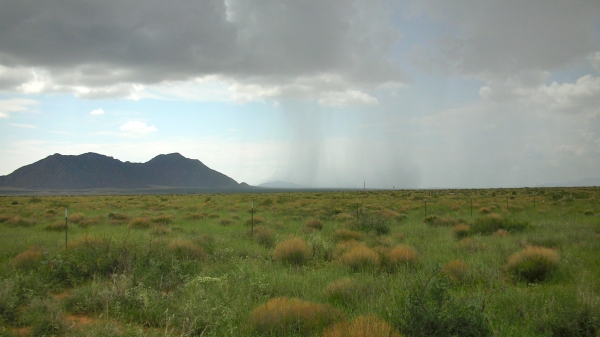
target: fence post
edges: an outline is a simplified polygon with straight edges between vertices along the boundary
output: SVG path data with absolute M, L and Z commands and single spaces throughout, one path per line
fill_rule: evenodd
M 69 209 L 65 208 L 65 250 L 68 250 L 68 210 Z

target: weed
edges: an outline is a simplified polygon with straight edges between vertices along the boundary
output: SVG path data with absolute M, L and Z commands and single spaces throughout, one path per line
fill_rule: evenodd
M 165 236 L 169 235 L 173 232 L 172 229 L 162 225 L 160 225 L 152 228 L 149 232 L 150 235 L 155 236 Z
M 296 237 L 296 238 L 289 239 L 279 243 L 274 250 L 273 257 L 275 261 L 279 261 L 287 264 L 296 265 L 301 265 L 306 263 L 311 257 L 311 250 L 305 241 L 301 238 Z
M 471 225 L 471 229 L 472 233 L 476 234 L 489 235 L 501 229 L 503 229 L 509 232 L 521 232 L 525 230 L 530 227 L 529 222 L 521 222 L 514 220 L 502 218 L 501 216 L 494 214 L 485 217 L 481 217 L 476 219 Z
M 529 246 L 512 255 L 509 259 L 505 269 L 516 278 L 530 283 L 541 282 L 548 278 L 553 272 L 557 270 L 559 266 L 560 258 L 555 250 L 543 247 L 533 246 Z
M 352 322 L 339 322 L 334 324 L 323 332 L 323 337 L 403 337 L 399 333 L 392 328 L 389 324 L 374 315 L 364 315 L 356 317 Z
M 20 303 L 20 300 L 18 294 L 19 289 L 16 280 L 10 278 L 0 280 L 0 325 L 10 324 L 15 323 L 18 315 L 17 309 Z
M 282 335 L 292 333 L 296 333 L 305 336 L 309 336 L 321 330 L 325 327 L 343 318 L 343 316 L 340 311 L 329 305 L 303 301 L 297 298 L 279 297 L 270 300 L 266 303 L 254 309 L 249 320 L 250 324 L 255 331 L 264 335 Z
M 66 231 L 64 230 L 68 227 L 67 226 L 64 221 L 59 221 L 52 224 L 47 225 L 45 228 L 45 230 L 52 231 Z
M 330 261 L 333 255 L 334 247 L 330 241 L 325 237 L 319 233 L 313 233 L 307 237 L 307 242 L 311 248 L 312 252 L 312 257 L 316 259 L 320 259 L 326 261 Z

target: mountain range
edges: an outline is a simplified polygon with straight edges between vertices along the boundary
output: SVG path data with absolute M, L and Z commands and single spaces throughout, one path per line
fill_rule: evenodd
M 158 155 L 146 163 L 139 163 L 123 162 L 114 158 L 95 153 L 87 153 L 76 156 L 56 154 L 47 157 L 29 165 L 24 166 L 5 176 L 0 176 L 0 187 L 30 189 L 69 190 L 109 188 L 128 189 L 162 187 L 222 188 L 233 188 L 248 187 L 245 183 L 238 184 L 235 180 L 223 174 L 208 167 L 198 160 L 186 158 L 178 153 Z

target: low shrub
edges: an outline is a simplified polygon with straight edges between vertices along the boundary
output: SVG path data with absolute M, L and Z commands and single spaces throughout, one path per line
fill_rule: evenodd
M 231 219 L 230 219 L 221 219 L 219 222 L 219 224 L 224 226 L 228 226 L 234 223 L 233 222 Z
M 501 229 L 497 230 L 494 234 L 494 236 L 499 237 L 508 237 L 509 235 L 508 231 L 507 231 L 503 229 Z
M 356 240 L 358 241 L 362 239 L 362 234 L 356 231 L 351 230 L 347 229 L 338 229 L 333 233 L 333 237 L 338 241 L 345 241 Z
M 310 230 L 322 230 L 323 226 L 323 222 L 321 220 L 317 219 L 311 219 L 304 225 L 305 227 L 306 228 Z
M 36 298 L 32 302 L 25 310 L 23 314 L 25 320 L 31 328 L 31 334 L 35 336 L 52 336 L 63 335 L 63 333 L 67 331 L 67 325 L 64 318 L 64 316 L 57 302 L 48 299 L 44 300 Z
M 380 216 L 386 219 L 393 219 L 397 218 L 401 216 L 401 214 L 395 211 L 388 209 L 383 209 L 383 210 L 379 212 L 379 216 Z
M 479 215 L 480 214 L 484 214 L 483 215 L 489 214 L 493 211 L 492 207 L 483 207 L 478 210 Z
M 189 220 L 195 221 L 203 219 L 207 216 L 206 215 L 201 213 L 193 213 L 185 216 L 184 219 Z
M 18 316 L 18 308 L 21 301 L 18 295 L 19 289 L 18 283 L 15 279 L 11 278 L 6 278 L 1 280 L 0 281 L 0 326 L 8 325 L 15 322 Z M 5 335 L 10 336 L 9 333 Z
M 462 224 L 458 224 L 453 227 L 452 231 L 454 235 L 457 239 L 461 239 L 466 237 L 470 235 L 470 228 L 468 225 Z
M 551 274 L 557 270 L 559 266 L 560 258 L 556 251 L 549 248 L 534 246 L 529 246 L 512 255 L 509 259 L 505 269 L 515 278 L 530 283 L 540 282 L 546 280 Z
M 309 235 L 307 239 L 307 244 L 311 247 L 312 253 L 312 257 L 315 259 L 320 259 L 325 261 L 329 261 L 332 259 L 334 251 L 334 247 L 332 243 L 324 236 L 319 233 L 314 233 Z
M 4 214 L 0 214 L 0 223 L 4 223 L 11 219 L 12 217 L 8 215 Z
M 142 217 L 138 218 L 136 218 L 131 221 L 128 227 L 134 229 L 146 229 L 150 227 L 151 226 L 151 222 L 150 219 Z
M 420 256 L 414 247 L 407 245 L 401 245 L 397 246 L 390 251 L 388 255 L 389 257 L 389 264 L 394 268 L 405 266 L 403 267 L 414 267 L 420 263 Z
M 360 288 L 357 282 L 350 278 L 343 278 L 334 281 L 330 283 L 325 287 L 323 291 L 329 302 L 334 304 L 338 304 L 347 305 L 355 302 Z
M 396 331 L 387 323 L 374 315 L 364 315 L 356 317 L 352 322 L 339 322 L 334 324 L 330 327 L 326 328 L 323 333 L 323 337 L 401 337 L 403 336 Z
M 342 313 L 338 310 L 330 305 L 303 301 L 296 298 L 281 297 L 271 299 L 266 303 L 254 309 L 249 319 L 249 323 L 253 330 L 260 334 L 272 336 L 288 335 L 294 333 L 304 336 L 310 336 L 318 332 L 327 326 L 343 318 Z
M 355 271 L 372 270 L 378 267 L 380 262 L 378 254 L 374 251 L 363 244 L 359 244 L 342 255 L 340 259 L 341 263 L 347 266 L 352 270 Z
M 451 281 L 456 282 L 464 280 L 467 274 L 468 270 L 468 265 L 464 261 L 460 260 L 453 260 L 443 265 L 442 270 L 443 274 L 447 276 Z
M 265 218 L 263 216 L 259 215 L 256 215 L 252 218 L 248 219 L 245 221 L 245 225 L 249 226 L 253 225 L 251 224 L 257 225 L 261 224 L 265 222 Z
M 311 257 L 311 250 L 305 241 L 301 238 L 296 237 L 296 238 L 289 239 L 279 243 L 274 250 L 273 257 L 275 261 L 279 261 L 287 264 L 296 265 L 301 265 L 306 263 Z
M 463 221 L 457 218 L 449 217 L 438 217 L 434 215 L 432 215 L 427 217 L 424 221 L 429 224 L 436 227 L 449 227 L 454 226 L 463 222 Z
M 129 216 L 127 214 L 121 213 L 112 213 L 112 212 L 108 214 L 108 217 L 111 223 L 111 224 L 116 225 L 124 224 L 125 223 L 129 220 Z

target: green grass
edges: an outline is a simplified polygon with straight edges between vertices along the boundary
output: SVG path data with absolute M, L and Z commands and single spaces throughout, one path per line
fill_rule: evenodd
M 270 300 L 284 297 L 310 303 L 332 305 L 348 323 L 366 314 L 379 318 L 406 336 L 437 333 L 423 330 L 423 326 L 439 327 L 439 334 L 467 334 L 459 327 L 468 326 L 486 336 L 596 336 L 600 329 L 600 193 L 597 188 L 545 189 L 331 192 L 307 193 L 183 195 L 0 197 L 0 335 L 143 336 L 252 336 L 270 334 L 252 324 L 252 312 Z M 531 283 L 515 276 L 507 266 L 512 255 L 532 245 L 554 250 L 561 258 L 549 276 Z M 301 263 L 283 263 L 274 258 L 277 245 L 297 237 L 305 242 Z M 418 254 L 418 264 L 409 267 L 392 267 L 389 253 L 399 245 L 411 246 Z M 342 255 L 357 244 L 377 254 L 380 260 L 365 267 L 348 267 L 357 257 Z M 443 266 L 458 259 L 468 266 L 457 278 L 448 279 Z M 466 238 L 456 235 L 452 228 L 460 222 L 470 227 Z M 295 336 L 305 332 L 293 326 L 276 335 Z M 63 227 L 65 206 L 74 217 L 65 232 Z M 250 203 L 255 205 L 254 230 L 251 238 Z M 323 327 L 318 323 L 310 335 L 321 335 Z M 356 199 L 363 200 L 356 218 Z M 424 198 L 429 220 L 425 221 Z M 469 197 L 473 196 L 473 218 Z M 311 322 L 298 322 L 302 327 Z

